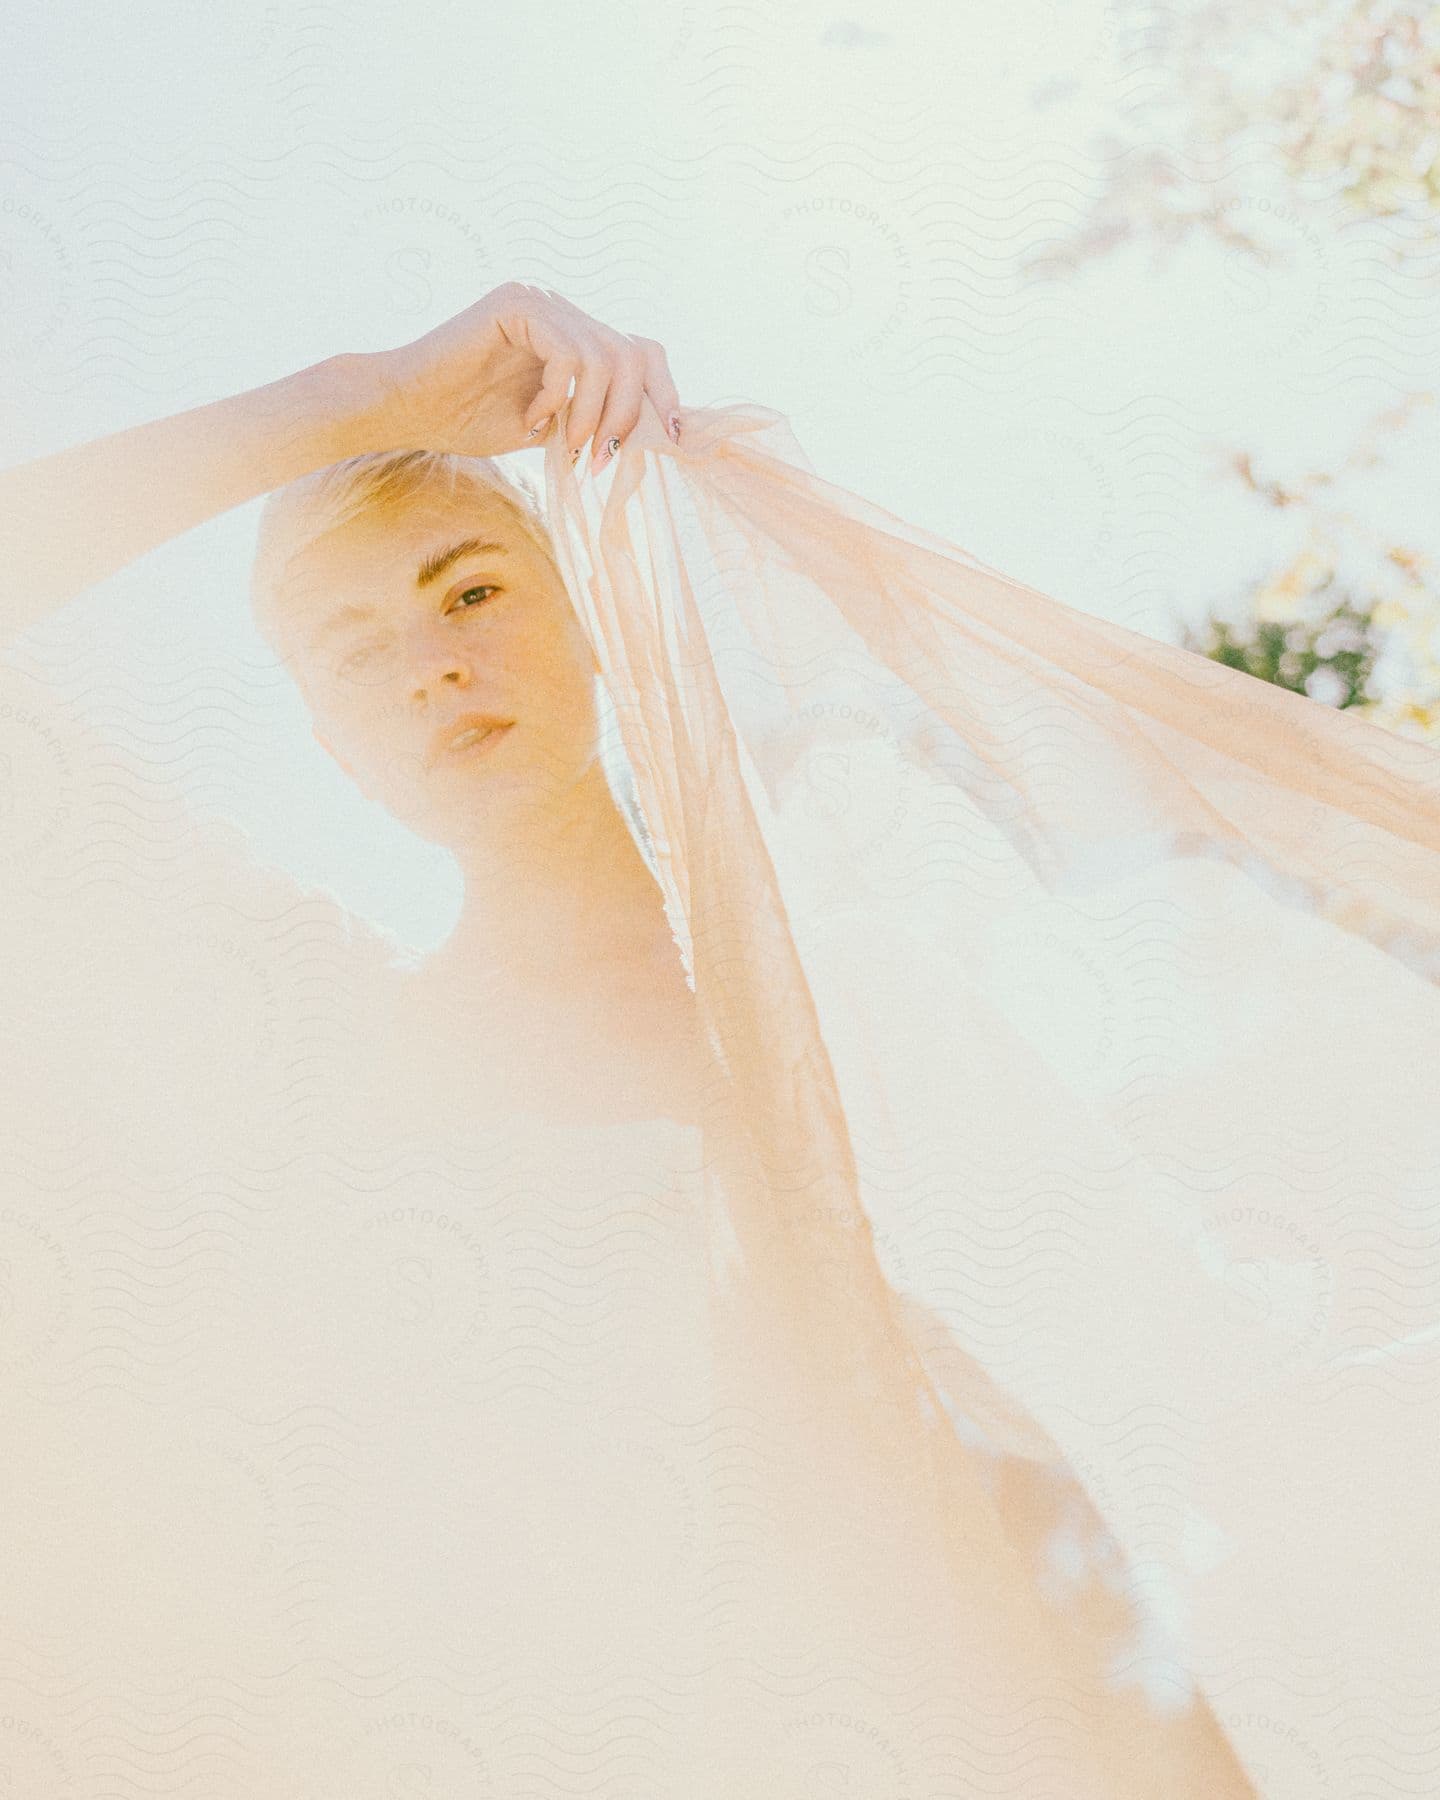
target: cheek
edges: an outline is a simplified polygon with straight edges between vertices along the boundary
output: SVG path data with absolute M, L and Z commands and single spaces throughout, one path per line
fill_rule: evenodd
M 392 764 L 403 763 L 423 748 L 424 738 L 413 715 L 393 699 L 379 694 L 350 693 L 332 698 L 324 706 L 311 708 L 312 725 L 317 735 L 327 743 L 333 756 L 368 789 L 373 788 Z
M 547 684 L 556 697 L 582 717 L 593 710 L 593 687 L 596 671 L 594 655 L 580 623 L 571 613 L 553 622 L 543 650 L 543 658 L 547 673 Z
M 557 653 L 552 666 L 551 678 L 546 685 L 546 710 L 556 737 L 587 758 L 593 750 L 600 726 L 600 713 L 596 689 L 596 678 L 588 656 L 582 661 L 573 654 L 573 646 L 566 644 L 563 654 Z

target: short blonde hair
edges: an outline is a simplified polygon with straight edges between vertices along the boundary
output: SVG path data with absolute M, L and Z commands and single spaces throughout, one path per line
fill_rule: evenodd
M 424 492 L 437 492 L 449 497 L 468 492 L 491 498 L 508 508 L 523 531 L 551 562 L 555 561 L 553 544 L 536 489 L 522 474 L 504 471 L 495 459 L 426 450 L 365 453 L 322 468 L 270 493 L 260 519 L 250 590 L 252 615 L 261 634 L 283 659 L 293 644 L 285 601 L 286 574 L 296 556 L 323 534 L 367 513 L 384 511 Z

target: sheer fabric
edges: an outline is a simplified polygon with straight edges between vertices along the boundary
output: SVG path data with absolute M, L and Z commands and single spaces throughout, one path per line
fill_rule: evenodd
M 564 571 L 613 699 L 673 927 L 718 1066 L 706 1165 L 733 1235 L 716 1296 L 766 1342 L 763 1379 L 779 1379 L 804 1456 L 844 1454 L 857 1530 L 900 1488 L 929 1535 L 917 1558 L 966 1559 L 967 1444 L 1069 1472 L 1125 1549 L 1125 1589 L 1152 1623 L 1112 1673 L 1164 1701 L 1199 1676 L 1269 1794 L 1309 1794 L 1409 1768 L 1440 1662 L 1434 1472 L 1427 1449 L 1439 1396 L 1440 752 L 1064 605 L 820 478 L 776 412 L 740 406 L 689 411 L 678 448 L 651 412 L 598 482 L 576 477 L 555 438 L 546 460 L 547 504 Z
M 196 823 L 165 782 L 167 746 L 194 703 L 184 684 L 102 743 L 64 698 L 76 665 L 34 645 L 4 673 L 7 1195 L 0 1226 L 3 1649 L 16 1782 L 38 1794 L 137 1780 L 264 1800 L 420 1792 L 592 1793 L 660 1800 L 766 1792 L 918 1800 L 979 1788 L 1043 1799 L 1178 1793 L 1168 1733 L 1199 1682 L 1267 1800 L 1426 1788 L 1437 1655 L 1434 1456 L 1440 774 L 1435 753 L 1062 606 L 819 478 L 776 413 L 750 407 L 691 412 L 678 448 L 651 415 L 596 485 L 547 451 L 547 506 L 562 574 L 599 657 L 712 1063 L 702 1122 L 593 1130 L 481 1113 L 476 1069 L 403 999 L 391 949 L 339 906 L 255 865 L 238 834 Z

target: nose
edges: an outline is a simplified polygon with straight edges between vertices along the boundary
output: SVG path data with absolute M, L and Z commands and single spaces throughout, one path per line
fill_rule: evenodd
M 423 684 L 414 690 L 412 697 L 416 705 L 422 705 L 440 693 L 457 689 L 462 691 L 470 686 L 471 674 L 468 662 L 451 650 L 439 655 L 424 673 Z

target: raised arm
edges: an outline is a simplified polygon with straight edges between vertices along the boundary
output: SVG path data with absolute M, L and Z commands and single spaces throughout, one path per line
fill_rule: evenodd
M 548 290 L 508 282 L 415 342 L 394 351 L 336 356 L 272 383 L 0 472 L 0 642 L 7 641 L 80 592 L 177 535 L 317 468 L 368 451 L 423 448 L 496 456 L 542 441 L 554 412 L 574 387 L 567 434 L 575 452 L 593 435 L 596 450 L 633 430 L 647 391 L 664 418 L 676 414 L 677 399 L 663 349 L 651 340 L 616 333 Z
M 4 590 L 0 605 L 0 638 L 7 642 L 60 604 L 168 540 L 267 491 L 366 446 L 356 411 L 357 371 L 341 356 L 258 388 L 142 425 L 0 472 L 0 509 Z

